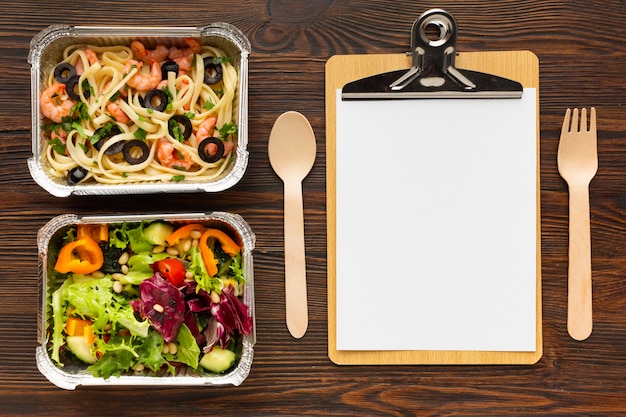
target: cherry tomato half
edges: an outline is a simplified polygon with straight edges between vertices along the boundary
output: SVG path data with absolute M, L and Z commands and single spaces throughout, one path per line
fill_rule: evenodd
M 186 272 L 185 267 L 182 262 L 178 259 L 174 258 L 165 258 L 167 259 L 160 260 L 150 265 L 155 272 L 158 272 L 170 282 L 174 286 L 178 287 L 184 281 Z

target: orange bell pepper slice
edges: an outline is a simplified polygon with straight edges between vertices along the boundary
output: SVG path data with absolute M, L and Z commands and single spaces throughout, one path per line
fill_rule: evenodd
M 68 336 L 80 336 L 85 338 L 89 344 L 93 344 L 95 340 L 95 336 L 93 332 L 93 323 L 92 321 L 75 317 L 68 317 L 66 322 L 65 331 Z
M 206 241 L 210 238 L 214 238 L 219 242 L 223 251 L 232 257 L 236 256 L 240 252 L 241 248 L 225 233 L 217 229 L 207 229 L 200 238 L 199 245 L 202 257 L 208 272 L 209 276 L 213 277 L 218 271 L 217 265 L 219 261 L 215 257 L 213 252 Z
M 96 241 L 90 237 L 84 236 L 69 243 L 62 247 L 60 252 L 54 269 L 61 273 L 66 273 L 71 272 L 79 274 L 89 274 L 98 270 L 102 267 L 104 260 L 104 256 L 102 250 Z
M 168 245 L 172 246 L 178 243 L 182 239 L 186 238 L 194 231 L 198 231 L 202 233 L 206 232 L 206 228 L 200 224 L 196 223 L 192 223 L 181 227 L 176 230 L 169 236 L 165 240 Z
M 105 224 L 95 224 L 89 225 L 85 224 L 81 224 L 77 226 L 77 238 L 81 238 L 86 236 L 90 237 L 97 242 L 109 241 L 108 226 Z

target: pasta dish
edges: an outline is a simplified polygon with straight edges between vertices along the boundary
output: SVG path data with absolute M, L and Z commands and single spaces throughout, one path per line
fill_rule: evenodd
M 188 38 L 184 47 L 158 45 L 152 50 L 139 41 L 133 41 L 130 46 L 121 45 L 113 46 L 71 45 L 64 50 L 63 59 L 46 78 L 40 98 L 40 111 L 44 118 L 45 154 L 53 178 L 66 178 L 69 186 L 88 181 L 107 184 L 133 183 L 151 181 L 183 181 L 190 178 L 200 181 L 211 181 L 222 174 L 235 148 L 237 103 L 238 73 L 220 48 L 200 44 L 196 39 Z

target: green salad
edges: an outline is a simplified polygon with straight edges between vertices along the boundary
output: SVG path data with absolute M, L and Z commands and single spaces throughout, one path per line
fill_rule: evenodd
M 78 225 L 70 227 L 51 245 L 48 255 L 47 334 L 50 357 L 59 367 L 74 366 L 85 367 L 93 376 L 106 378 L 123 375 L 174 375 L 194 373 L 226 373 L 235 366 L 241 353 L 244 336 L 251 334 L 253 323 L 248 306 L 241 300 L 245 279 L 240 244 L 226 231 L 199 223 L 180 223 L 159 221 L 133 223 Z

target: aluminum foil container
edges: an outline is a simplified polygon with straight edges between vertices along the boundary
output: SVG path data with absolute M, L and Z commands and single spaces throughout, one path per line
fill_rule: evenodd
M 206 213 L 106 216 L 80 216 L 72 214 L 61 215 L 52 219 L 38 231 L 39 281 L 39 292 L 40 306 L 38 314 L 38 345 L 36 349 L 36 361 L 38 369 L 50 382 L 63 389 L 73 390 L 80 386 L 205 386 L 240 385 L 249 375 L 253 359 L 253 347 L 256 341 L 256 332 L 254 296 L 253 259 L 252 254 L 255 244 L 256 237 L 248 224 L 240 215 L 223 212 Z M 60 367 L 53 361 L 47 348 L 49 328 L 50 301 L 48 292 L 49 284 L 49 272 L 54 266 L 48 256 L 50 250 L 58 253 L 58 247 L 54 247 L 66 233 L 69 227 L 81 224 L 112 224 L 126 222 L 154 221 L 153 220 L 192 222 L 200 222 L 209 227 L 214 227 L 229 231 L 242 248 L 242 260 L 246 281 L 243 287 L 243 301 L 248 307 L 253 326 L 251 334 L 243 337 L 242 353 L 235 366 L 225 374 L 190 372 L 184 375 L 147 376 L 143 375 L 135 375 L 112 376 L 106 379 L 92 376 L 85 365 Z
M 247 167 L 249 157 L 247 149 L 248 139 L 248 59 L 251 49 L 250 42 L 240 30 L 230 24 L 221 22 L 201 27 L 117 27 L 53 25 L 40 32 L 32 39 L 28 58 L 31 68 L 32 157 L 28 158 L 28 166 L 34 181 L 51 194 L 58 197 L 66 197 L 70 195 L 104 195 L 199 192 L 219 192 L 234 186 L 243 176 Z M 65 48 L 74 44 L 88 44 L 100 46 L 121 45 L 129 45 L 134 40 L 139 40 L 148 48 L 152 48 L 158 44 L 169 46 L 186 47 L 184 39 L 190 37 L 199 39 L 201 44 L 214 46 L 223 49 L 240 76 L 233 108 L 237 115 L 236 152 L 219 178 L 203 181 L 201 177 L 178 182 L 146 182 L 127 184 L 102 184 L 94 182 L 70 186 L 64 178 L 59 179 L 49 174 L 50 166 L 45 157 L 42 136 L 42 116 L 40 110 L 40 96 L 45 78 L 62 59 L 62 53 Z

